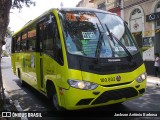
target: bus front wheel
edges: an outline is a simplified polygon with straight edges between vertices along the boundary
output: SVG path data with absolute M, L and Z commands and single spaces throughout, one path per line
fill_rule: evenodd
M 59 111 L 63 111 L 64 110 L 61 106 L 60 108 L 58 101 L 58 97 L 54 86 L 52 85 L 54 84 L 48 84 L 47 89 L 48 87 L 47 91 L 47 95 L 52 105 L 54 110 Z
M 56 93 L 53 95 L 53 97 L 52 101 L 54 109 L 58 110 L 56 111 L 61 111 L 63 109 L 59 106 L 58 101 L 58 97 Z

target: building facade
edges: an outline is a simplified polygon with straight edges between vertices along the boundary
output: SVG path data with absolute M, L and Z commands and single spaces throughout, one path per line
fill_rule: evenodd
M 94 5 L 94 7 L 100 9 L 110 11 L 116 13 L 123 19 L 128 23 L 128 26 L 131 31 L 132 34 L 136 40 L 140 49 L 141 50 L 143 59 L 145 63 L 147 69 L 147 73 L 151 75 L 154 75 L 154 54 L 156 53 L 160 53 L 160 0 L 90 0 Z
M 82 0 L 75 6 L 78 7 L 82 7 L 95 8 L 96 7 L 94 3 L 92 2 L 89 1 L 91 0 Z
M 123 2 L 123 6 L 121 10 L 122 14 L 125 16 L 121 17 L 126 21 L 128 22 L 128 26 L 136 40 L 140 49 L 142 53 L 143 59 L 145 63 L 147 69 L 147 73 L 153 75 L 154 75 L 154 54 L 156 53 L 160 53 L 160 0 L 124 0 Z
M 121 16 L 121 0 L 91 0 L 89 1 L 95 4 L 95 8 L 96 8 L 109 11 L 115 13 L 120 16 Z

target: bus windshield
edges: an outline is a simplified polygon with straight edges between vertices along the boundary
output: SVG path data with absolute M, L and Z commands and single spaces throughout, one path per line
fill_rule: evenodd
M 113 14 L 103 13 L 99 12 L 73 11 L 62 11 L 62 22 L 64 30 L 65 42 L 67 50 L 70 54 L 79 55 L 87 57 L 96 57 L 97 55 L 97 51 L 99 51 L 99 57 L 101 58 L 126 57 L 129 55 L 133 55 L 138 52 L 138 48 L 136 43 L 124 22 L 121 18 Z M 112 38 L 110 37 L 109 32 L 112 33 Z M 123 46 L 120 44 L 119 43 L 123 43 Z M 117 42 L 118 39 L 121 42 Z M 129 54 L 126 51 L 126 49 L 129 53 Z

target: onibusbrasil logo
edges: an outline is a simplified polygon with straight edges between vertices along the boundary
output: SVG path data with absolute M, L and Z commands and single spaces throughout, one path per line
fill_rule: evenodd
M 32 112 L 24 113 L 26 112 L 22 113 L 10 112 L 2 112 L 2 117 L 42 117 L 42 114 L 40 113 L 36 113 Z

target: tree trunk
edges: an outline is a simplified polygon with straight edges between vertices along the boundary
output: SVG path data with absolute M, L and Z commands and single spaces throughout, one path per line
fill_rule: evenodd
M 3 45 L 6 32 L 8 24 L 9 24 L 9 15 L 12 3 L 12 0 L 0 0 L 0 56 L 2 52 L 2 47 Z M 1 64 L 1 55 L 0 58 L 0 108 L 3 108 L 5 102 L 4 97 L 3 83 L 2 79 Z

